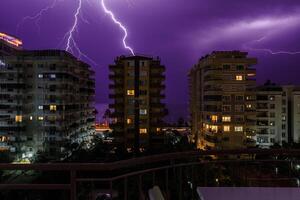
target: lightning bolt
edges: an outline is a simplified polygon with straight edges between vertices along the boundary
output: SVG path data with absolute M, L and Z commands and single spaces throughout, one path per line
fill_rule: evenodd
M 79 54 L 79 59 L 82 57 L 86 58 L 87 60 L 95 65 L 98 65 L 95 61 L 90 58 L 85 54 L 83 53 L 77 44 L 74 38 L 74 34 L 78 31 L 78 27 L 79 17 L 86 23 L 88 23 L 82 16 L 81 14 L 82 10 L 82 0 L 78 0 L 78 5 L 76 9 L 76 11 L 74 15 L 74 20 L 72 25 L 68 32 L 65 34 L 64 39 L 67 38 L 67 40 L 65 50 L 73 54 L 76 52 Z
M 129 50 L 133 56 L 134 55 L 135 55 L 134 51 L 133 50 L 129 45 L 128 47 L 126 40 L 128 36 L 128 33 L 126 28 L 121 22 L 117 20 L 112 11 L 107 8 L 105 4 L 105 0 L 101 0 L 101 4 L 104 11 L 104 12 L 110 16 L 114 23 L 120 27 L 124 33 L 123 40 L 122 39 L 124 48 Z
M 38 29 L 38 33 L 40 33 L 40 27 L 39 22 L 44 13 L 45 13 L 51 9 L 53 9 L 56 5 L 58 1 L 59 0 L 53 0 L 52 4 L 42 9 L 36 14 L 32 16 L 28 16 L 24 17 L 20 23 L 18 23 L 16 32 L 18 33 L 20 28 L 21 28 L 21 26 L 26 22 L 24 21 L 31 20 L 35 20 L 35 24 Z
M 266 52 L 272 55 L 278 55 L 282 54 L 295 55 L 300 54 L 300 51 L 274 51 L 270 49 L 264 48 L 255 48 L 249 47 L 247 44 L 243 46 L 248 50 L 253 51 L 261 51 Z M 249 43 L 255 43 L 260 42 L 265 39 L 266 39 L 266 36 L 262 37 L 258 39 L 251 42 Z

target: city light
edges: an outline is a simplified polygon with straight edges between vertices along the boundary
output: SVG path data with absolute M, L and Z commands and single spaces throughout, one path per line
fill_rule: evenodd
M 4 33 L 1 33 L 0 31 L 0 40 L 3 40 L 8 43 L 12 45 L 17 46 L 17 47 L 22 46 L 22 41 L 12 36 L 8 35 Z

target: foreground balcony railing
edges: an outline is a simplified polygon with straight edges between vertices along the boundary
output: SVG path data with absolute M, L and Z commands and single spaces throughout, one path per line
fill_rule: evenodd
M 0 164 L 0 170 L 5 172 L 16 173 L 16 177 L 22 171 L 23 173 L 42 172 L 44 178 L 36 178 L 42 182 L 32 181 L 27 182 L 23 177 L 16 181 L 6 180 L 1 180 L 0 189 L 5 194 L 21 192 L 21 195 L 33 195 L 35 190 L 44 195 L 44 191 L 62 192 L 64 195 L 55 197 L 58 199 L 96 199 L 95 194 L 105 194 L 109 197 L 114 197 L 106 199 L 144 199 L 147 195 L 147 191 L 155 185 L 160 187 L 163 192 L 165 199 L 195 199 L 196 191 L 196 186 L 233 186 L 229 183 L 234 181 L 234 186 L 270 186 L 273 184 L 284 184 L 281 186 L 292 186 L 297 187 L 298 177 L 294 174 L 293 170 L 299 163 L 300 150 L 265 150 L 251 149 L 251 150 L 205 151 L 194 151 L 164 154 L 136 158 L 109 163 L 58 163 L 36 164 Z M 292 158 L 294 159 L 279 160 L 281 156 Z M 213 159 L 207 156 L 211 156 L 219 159 Z M 224 178 L 225 173 L 230 178 Z

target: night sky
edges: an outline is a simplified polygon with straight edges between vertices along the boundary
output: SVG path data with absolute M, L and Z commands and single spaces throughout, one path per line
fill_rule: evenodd
M 286 84 L 291 83 L 300 84 L 300 71 L 299 67 L 300 55 L 278 54 L 274 55 L 262 49 L 269 49 L 274 52 L 283 51 L 300 52 L 300 0 L 176 0 L 106 0 L 107 7 L 114 12 L 116 16 L 128 29 L 128 43 L 137 53 L 160 56 L 162 62 L 167 68 L 167 98 L 166 102 L 170 105 L 171 111 L 176 117 L 183 114 L 188 101 L 187 75 L 188 71 L 197 61 L 202 56 L 214 50 L 237 50 L 249 51 L 250 56 L 258 57 L 257 73 L 258 83 L 262 83 L 267 79 Z M 57 0 L 57 4 L 53 9 L 49 9 L 39 20 L 26 20 L 19 24 L 24 16 L 34 16 L 42 9 L 52 4 L 53 0 L 1 0 L 0 25 L 0 31 L 12 34 L 22 38 L 25 49 L 50 49 L 57 48 L 64 49 L 66 42 L 63 37 L 72 25 L 78 0 Z M 111 64 L 116 56 L 130 53 L 122 47 L 123 33 L 104 12 L 100 4 L 100 0 L 82 0 L 83 4 L 78 23 L 78 29 L 75 35 L 75 40 L 82 51 L 92 59 L 96 61 L 99 65 L 92 68 L 96 71 L 96 98 L 98 103 L 108 103 L 108 64 Z

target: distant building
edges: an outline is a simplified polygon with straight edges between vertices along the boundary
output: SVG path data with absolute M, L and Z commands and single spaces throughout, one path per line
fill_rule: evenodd
M 256 145 L 255 139 L 256 119 L 256 95 L 255 91 L 256 79 L 256 71 L 253 67 L 258 61 L 254 58 L 248 58 L 246 52 L 234 51 L 214 51 L 211 54 L 201 58 L 197 64 L 190 70 L 189 76 L 190 98 L 190 105 L 192 132 L 197 147 L 203 149 L 234 149 L 250 147 Z
M 267 85 L 257 87 L 257 142 L 258 146 L 264 148 L 268 148 L 276 143 L 282 145 L 283 142 L 288 142 L 288 97 L 286 93 L 281 86 L 276 85 L 272 84 L 265 84 Z
M 264 85 L 257 88 L 257 143 L 259 147 L 268 148 L 272 145 L 277 144 L 281 145 L 285 143 L 293 143 L 291 142 L 300 143 L 300 87 L 291 85 L 286 85 L 282 86 L 274 84 L 269 83 Z
M 74 141 L 80 142 L 88 138 L 94 131 L 94 98 L 95 90 L 94 73 L 90 68 L 90 66 L 78 60 L 68 52 L 59 50 L 36 50 L 32 51 L 24 50 L 20 48 L 21 41 L 10 36 L 3 39 L 0 33 L 0 62 L 1 60 L 0 72 L 0 151 L 8 151 L 16 153 L 18 157 L 29 158 L 39 151 L 45 152 L 50 156 L 55 156 L 61 153 L 65 144 Z
M 153 147 L 162 143 L 163 136 L 161 135 L 162 119 L 166 114 L 165 104 L 161 102 L 165 97 L 164 91 L 165 87 L 164 83 L 165 79 L 165 67 L 159 63 L 161 60 L 146 56 L 122 56 L 115 59 L 115 64 L 109 66 L 111 74 L 110 73 L 109 78 L 112 82 L 109 86 L 111 93 L 109 96 L 113 101 L 109 107 L 114 110 L 111 116 L 115 123 L 111 124 L 116 140 L 124 144 L 127 149 L 138 151 L 142 148 Z

